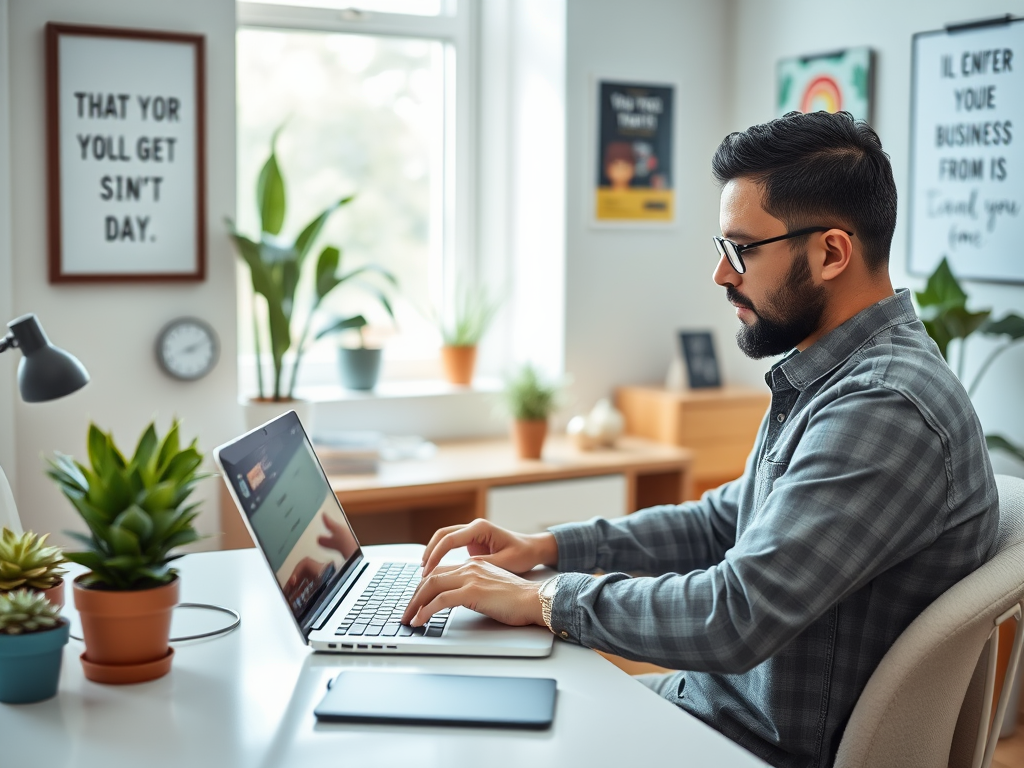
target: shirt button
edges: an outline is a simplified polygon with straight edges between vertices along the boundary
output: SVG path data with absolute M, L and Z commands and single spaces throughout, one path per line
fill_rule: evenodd
M 564 630 L 559 633 L 561 638 L 565 639 L 568 639 L 569 635 L 567 631 Z
M 786 414 L 780 412 L 777 416 L 777 420 L 779 423 L 783 423 L 786 419 Z

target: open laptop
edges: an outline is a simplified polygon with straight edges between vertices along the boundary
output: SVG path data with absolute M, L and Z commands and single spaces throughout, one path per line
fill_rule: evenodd
M 420 577 L 419 562 L 386 562 L 365 556 L 295 412 L 291 411 L 215 449 L 214 458 L 251 534 L 273 573 L 277 585 L 304 640 L 317 651 L 352 653 L 431 654 L 530 657 L 549 656 L 554 636 L 542 626 L 510 627 L 464 607 L 435 615 L 424 628 L 411 628 L 398 621 Z

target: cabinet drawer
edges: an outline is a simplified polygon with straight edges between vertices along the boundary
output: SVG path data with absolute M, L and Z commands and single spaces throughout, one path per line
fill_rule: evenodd
M 627 513 L 627 481 L 623 474 L 614 474 L 597 477 L 493 487 L 487 490 L 486 517 L 497 525 L 522 533 L 534 533 L 543 531 L 553 525 L 567 522 L 584 521 L 596 516 L 609 518 L 622 516 Z

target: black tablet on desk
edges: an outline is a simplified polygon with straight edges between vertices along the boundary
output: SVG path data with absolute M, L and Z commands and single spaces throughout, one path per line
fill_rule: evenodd
M 352 670 L 346 670 L 334 678 L 327 693 L 313 712 L 320 721 L 509 727 L 537 729 L 549 728 L 553 719 L 556 687 L 555 679 Z

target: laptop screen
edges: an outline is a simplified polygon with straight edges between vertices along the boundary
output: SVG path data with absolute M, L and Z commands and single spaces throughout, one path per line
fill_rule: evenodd
M 218 458 L 264 554 L 297 621 L 301 624 L 346 566 L 360 552 L 357 540 L 325 476 L 295 413 L 288 413 L 257 430 L 218 450 Z

